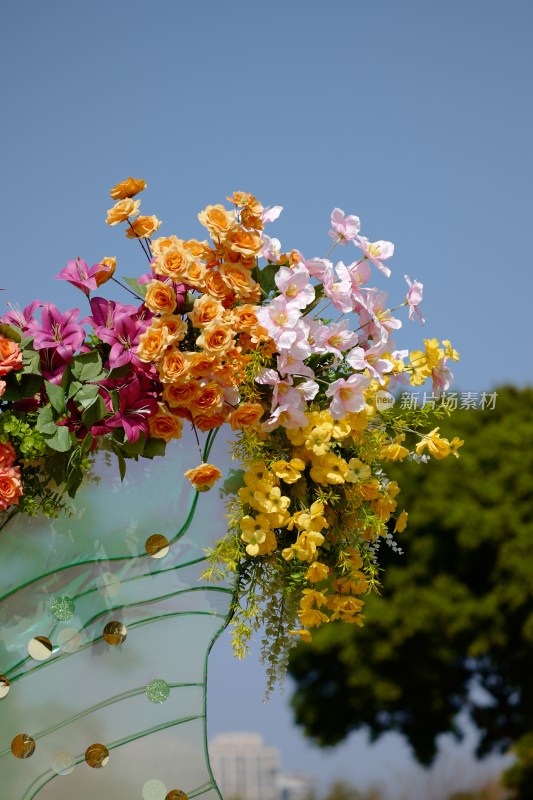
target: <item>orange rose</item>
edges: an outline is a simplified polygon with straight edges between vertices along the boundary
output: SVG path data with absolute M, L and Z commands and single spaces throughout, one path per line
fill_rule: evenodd
M 176 309 L 177 303 L 175 290 L 168 284 L 164 282 L 156 280 L 152 280 L 148 285 L 145 299 L 145 303 L 149 310 L 157 314 L 170 314 Z
M 195 258 L 206 258 L 210 251 L 210 249 L 206 240 L 200 241 L 192 239 L 187 241 L 183 242 L 183 245 L 188 252 Z
M 243 208 L 240 214 L 240 222 L 245 228 L 260 231 L 264 229 L 264 224 L 262 220 L 260 215 L 256 215 L 252 213 L 249 209 Z
M 192 400 L 190 407 L 193 415 L 205 413 L 211 413 L 217 411 L 221 408 L 223 401 L 223 389 L 218 383 L 210 382 L 200 388 Z
M 204 463 L 195 468 L 187 470 L 184 474 L 192 484 L 196 491 L 201 492 L 208 491 L 221 476 L 222 474 L 218 468 L 210 464 Z
M 146 182 L 141 179 L 135 179 L 131 177 L 130 177 L 114 186 L 110 191 L 111 199 L 119 200 L 132 197 L 144 190 L 146 187 Z
M 211 356 L 205 353 L 195 353 L 191 355 L 189 362 L 189 374 L 194 377 L 201 378 L 210 375 L 217 361 L 216 356 Z
M 204 327 L 210 323 L 215 319 L 220 319 L 224 313 L 224 307 L 218 301 L 214 300 L 208 295 L 203 295 L 199 298 L 195 299 L 192 311 L 187 314 L 195 328 L 200 328 Z
M 187 331 L 187 323 L 177 315 L 173 314 L 166 314 L 155 318 L 151 322 L 151 327 L 154 329 L 165 329 L 169 345 L 183 340 Z
M 158 256 L 162 255 L 169 249 L 177 245 L 183 245 L 183 241 L 176 236 L 172 235 L 168 237 L 160 237 L 152 241 L 151 246 L 154 256 Z
M 22 357 L 22 353 L 18 344 L 15 342 L 0 335 L 0 377 L 3 377 L 12 371 L 21 369 L 23 364 Z
M 136 353 L 137 357 L 142 361 L 146 363 L 155 362 L 162 358 L 167 348 L 171 345 L 171 340 L 165 328 L 152 325 L 139 337 L 139 342 Z
M 208 229 L 213 238 L 220 238 L 228 232 L 235 224 L 235 212 L 226 210 L 220 203 L 216 205 L 208 205 L 203 211 L 198 214 L 198 218 L 201 224 Z
M 251 278 L 250 271 L 238 264 L 226 262 L 219 267 L 219 271 L 222 278 L 227 287 L 239 297 L 246 294 L 255 287 L 256 282 Z
M 174 383 L 186 373 L 187 367 L 187 362 L 185 357 L 181 350 L 175 346 L 170 346 L 165 352 L 162 359 L 157 367 L 161 381 L 164 383 Z
M 237 430 L 252 426 L 259 422 L 264 412 L 263 408 L 260 404 L 254 403 L 244 403 L 239 406 L 230 413 L 227 420 L 230 423 L 233 430 Z
M 23 494 L 20 473 L 20 467 L 10 467 L 0 468 L 0 511 L 4 511 L 9 507 L 13 505 L 18 505 L 19 499 Z
M 154 215 L 149 216 L 140 216 L 131 223 L 131 227 L 126 228 L 126 236 L 129 238 L 148 238 L 161 226 L 162 222 Z
M 176 244 L 162 253 L 155 261 L 153 265 L 156 274 L 165 277 L 169 277 L 177 282 L 186 279 L 189 267 L 192 262 L 192 257 L 180 244 Z
M 10 442 L 0 443 L 0 469 L 11 467 L 14 463 L 16 459 L 16 454 L 14 448 Z
M 162 395 L 168 406 L 172 408 L 181 407 L 187 408 L 198 392 L 200 385 L 198 381 L 193 379 L 185 382 L 166 385 Z
M 164 403 L 158 403 L 159 409 L 157 413 L 149 418 L 150 435 L 155 438 L 160 438 L 168 442 L 172 439 L 180 439 L 183 425 L 182 419 L 171 412 Z
M 197 345 L 210 354 L 218 356 L 223 355 L 229 348 L 233 346 L 233 339 L 235 335 L 235 331 L 228 325 L 222 324 L 216 319 L 204 328 L 202 333 L 196 340 Z
M 128 219 L 130 217 L 136 216 L 139 212 L 140 200 L 134 201 L 132 199 L 126 198 L 116 203 L 114 207 L 108 210 L 106 222 L 108 225 L 113 226 Z
M 245 331 L 257 325 L 256 307 L 247 303 L 246 305 L 238 306 L 232 311 L 234 316 L 233 323 L 234 328 L 238 331 Z
M 201 261 L 195 261 L 190 264 L 186 277 L 186 283 L 198 289 L 202 290 L 205 286 L 206 267 Z
M 218 270 L 213 269 L 207 273 L 205 280 L 205 292 L 217 300 L 223 302 L 231 293 L 230 291 L 224 282 Z
M 98 266 L 98 269 L 95 275 L 97 286 L 99 287 L 113 277 L 116 267 L 116 257 L 104 257 Z
M 246 256 L 257 255 L 263 246 L 262 240 L 260 236 L 251 231 L 247 231 L 240 227 L 236 227 L 227 234 L 224 242 L 227 247 L 235 252 L 239 252 Z
M 225 422 L 226 418 L 225 414 L 221 411 L 210 413 L 201 413 L 194 416 L 194 424 L 200 431 L 205 432 L 221 426 Z

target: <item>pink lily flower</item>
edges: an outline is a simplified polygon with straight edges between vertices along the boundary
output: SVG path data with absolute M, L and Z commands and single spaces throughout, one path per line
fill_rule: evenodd
M 262 237 L 263 245 L 259 255 L 270 262 L 277 262 L 281 251 L 281 244 L 279 239 L 270 237 L 263 233 Z
M 418 307 L 423 297 L 423 284 L 417 281 L 411 282 L 409 276 L 403 275 L 409 287 L 406 297 L 406 301 L 409 307 L 409 319 L 412 320 L 416 313 L 416 315 L 422 325 L 425 321 Z
M 103 435 L 117 428 L 123 428 L 127 438 L 130 443 L 137 441 L 141 432 L 145 434 L 149 432 L 148 418 L 156 413 L 158 406 L 157 399 L 147 394 L 138 376 L 134 375 L 130 382 L 120 387 L 119 392 L 119 409 L 101 425 L 96 425 L 91 428 L 92 435 Z M 110 401 L 105 401 L 111 411 Z
M 341 360 L 343 352 L 355 346 L 358 341 L 358 334 L 349 329 L 349 321 L 345 319 L 339 322 L 328 325 L 322 325 L 316 336 L 316 344 L 314 348 L 314 352 L 319 353 L 331 353 Z
M 26 306 L 22 312 L 9 304 L 10 310 L 0 317 L 0 322 L 14 326 L 20 329 L 23 334 L 28 331 L 34 321 L 34 314 L 36 309 L 42 307 L 43 303 L 39 301 L 33 301 L 30 305 Z
M 125 315 L 121 315 L 115 318 L 114 328 L 98 327 L 98 337 L 111 346 L 109 357 L 109 365 L 111 369 L 123 366 L 130 363 L 134 366 L 143 369 L 143 364 L 136 354 L 140 336 L 145 331 L 149 324 L 146 319 L 138 319 Z
M 319 258 L 313 258 L 303 262 L 310 275 L 316 278 L 322 282 L 324 274 L 327 269 L 333 269 L 333 263 L 327 259 Z
M 374 344 L 378 340 L 387 341 L 392 331 L 402 327 L 402 322 L 393 316 L 387 306 L 387 293 L 384 291 L 378 291 L 374 289 L 363 289 L 361 292 L 364 298 L 364 302 L 358 311 L 360 320 L 360 325 L 363 329 L 366 335 L 374 340 Z
M 391 273 L 390 269 L 381 262 L 393 256 L 394 250 L 394 244 L 388 241 L 380 240 L 372 243 L 364 237 L 357 237 L 354 241 L 354 245 L 361 248 L 366 257 L 384 274 L 389 277 Z
M 353 310 L 352 289 L 351 279 L 347 268 L 341 260 L 335 267 L 326 268 L 323 274 L 323 283 L 324 293 L 330 300 L 337 310 L 347 314 Z
M 287 304 L 299 309 L 303 309 L 315 299 L 315 291 L 309 280 L 310 278 L 309 272 L 303 264 L 300 264 L 293 269 L 286 267 L 281 267 L 275 276 L 275 283 L 282 295 L 286 298 Z
M 336 208 L 331 212 L 331 222 L 332 228 L 329 232 L 329 236 L 341 245 L 346 246 L 349 241 L 353 241 L 359 232 L 360 228 L 360 220 L 357 216 L 351 215 L 345 215 L 343 210 Z
M 77 259 L 68 261 L 67 266 L 61 272 L 54 276 L 54 279 L 65 280 L 81 290 L 89 297 L 90 292 L 97 289 L 96 273 L 103 268 L 99 264 L 93 265 L 90 269 L 85 261 L 78 257 Z
M 299 332 L 295 328 L 300 321 L 300 332 L 306 331 L 306 326 L 301 320 L 301 315 L 299 309 L 288 303 L 285 297 L 281 295 L 273 300 L 268 306 L 263 306 L 256 314 L 259 324 L 267 329 L 268 333 L 275 342 L 279 349 L 289 349 L 294 342 L 299 338 Z
M 137 308 L 133 305 L 125 304 L 106 299 L 102 297 L 95 297 L 90 300 L 92 315 L 81 321 L 84 323 L 91 324 L 94 329 L 97 336 L 102 339 L 100 333 L 101 329 L 110 330 L 114 328 L 116 319 L 122 316 L 132 316 L 137 312 Z
M 76 349 L 81 345 L 85 338 L 85 332 L 82 326 L 78 323 L 79 309 L 75 308 L 62 314 L 53 303 L 47 303 L 43 305 L 40 324 L 34 319 L 28 332 L 35 334 L 33 345 L 36 350 L 49 349 L 55 350 L 60 358 L 69 361 L 73 356 Z
M 280 215 L 283 210 L 283 206 L 276 205 L 272 207 L 265 207 L 261 213 L 261 218 L 262 222 L 266 224 L 275 221 Z
M 370 378 L 364 375 L 358 374 L 353 374 L 347 379 L 341 378 L 331 384 L 326 391 L 326 396 L 332 398 L 330 406 L 330 413 L 334 419 L 341 419 L 349 413 L 364 410 L 365 402 L 363 392 L 370 384 Z

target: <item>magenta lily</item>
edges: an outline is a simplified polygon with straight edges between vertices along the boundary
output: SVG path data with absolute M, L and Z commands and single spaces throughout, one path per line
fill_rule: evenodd
M 93 265 L 90 269 L 85 261 L 78 257 L 77 259 L 68 261 L 67 266 L 61 272 L 54 276 L 54 279 L 65 280 L 81 290 L 89 297 L 90 292 L 97 289 L 96 273 L 102 268 L 100 264 Z
M 111 369 L 123 366 L 129 363 L 135 366 L 142 368 L 143 364 L 136 355 L 140 335 L 145 331 L 148 326 L 148 320 L 144 319 L 135 319 L 130 316 L 123 315 L 115 318 L 114 327 L 110 329 L 106 327 L 99 327 L 96 334 L 105 342 L 111 346 L 111 350 L 109 356 L 109 365 Z
M 91 429 L 92 435 L 102 435 L 116 428 L 123 428 L 130 444 L 136 441 L 141 433 L 148 434 L 149 430 L 148 418 L 157 412 L 158 406 L 157 399 L 147 394 L 139 378 L 136 374 L 127 385 L 122 385 L 119 389 L 119 409 L 101 425 L 94 425 Z M 106 404 L 110 407 L 110 401 L 106 399 Z
M 77 348 L 81 345 L 85 338 L 85 332 L 82 326 L 78 323 L 79 309 L 74 308 L 62 314 L 53 303 L 45 303 L 43 307 L 40 324 L 34 319 L 29 330 L 34 336 L 33 346 L 36 350 L 49 349 L 55 350 L 61 359 L 68 361 L 72 358 Z

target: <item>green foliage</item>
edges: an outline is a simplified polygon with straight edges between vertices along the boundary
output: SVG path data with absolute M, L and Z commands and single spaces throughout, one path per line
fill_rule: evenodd
M 435 739 L 441 732 L 456 732 L 454 721 L 458 711 L 467 708 L 480 730 L 479 754 L 507 749 L 512 742 L 533 729 L 533 683 L 530 678 L 533 656 L 533 389 L 499 388 L 495 410 L 462 410 L 440 424 L 443 435 L 456 435 L 465 440 L 459 460 L 450 458 L 443 462 L 391 464 L 386 471 L 401 484 L 403 505 L 410 512 L 407 532 L 400 537 L 405 556 L 381 552 L 379 561 L 386 569 L 382 598 L 368 597 L 365 628 L 358 630 L 330 622 L 315 635 L 312 645 L 301 645 L 291 654 L 290 671 L 297 684 L 292 703 L 297 721 L 320 745 L 334 745 L 354 730 L 366 726 L 374 738 L 393 729 L 406 735 L 421 763 L 429 763 L 435 755 Z M 531 798 L 531 790 L 516 797 Z

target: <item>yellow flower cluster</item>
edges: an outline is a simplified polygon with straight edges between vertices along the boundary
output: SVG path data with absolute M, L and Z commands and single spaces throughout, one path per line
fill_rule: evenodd
M 361 555 L 353 543 L 357 537 L 362 542 L 373 541 L 381 533 L 386 533 L 386 523 L 396 510 L 399 487 L 395 482 L 380 481 L 372 475 L 372 467 L 356 455 L 369 419 L 365 411 L 335 421 L 328 410 L 305 412 L 309 424 L 299 429 L 286 429 L 284 433 L 291 447 L 290 457 L 267 464 L 263 461 L 252 463 L 244 476 L 245 486 L 238 491 L 244 512 L 239 521 L 240 536 L 249 557 L 277 556 L 303 580 L 298 617 L 303 628 L 291 632 L 308 641 L 311 636 L 309 630 L 333 619 L 362 624 L 361 611 L 365 602 L 358 597 L 369 588 L 363 571 Z M 403 511 L 397 518 L 395 531 L 405 530 L 407 514 Z

